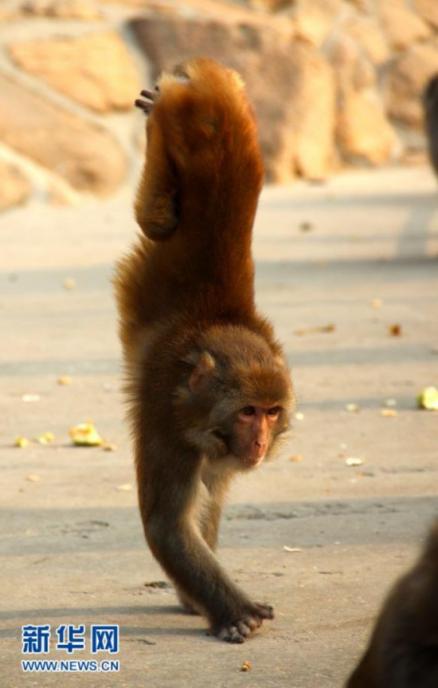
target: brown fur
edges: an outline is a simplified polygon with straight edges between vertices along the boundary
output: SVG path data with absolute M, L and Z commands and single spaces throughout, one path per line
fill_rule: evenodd
M 256 313 L 254 302 L 251 246 L 252 226 L 264 174 L 254 119 L 239 76 L 207 59 L 196 59 L 160 77 L 159 93 L 141 92 L 147 100 L 135 101 L 150 116 L 147 125 L 148 140 L 146 162 L 136 201 L 136 217 L 143 232 L 131 254 L 119 263 L 115 283 L 120 319 L 120 333 L 125 357 L 140 506 L 146 537 L 154 555 L 174 581 L 183 604 L 208 616 L 212 631 L 225 640 L 240 642 L 266 618 L 272 618 L 272 607 L 253 602 L 232 583 L 213 556 L 225 491 L 234 472 L 248 466 L 249 444 L 257 441 L 256 420 L 239 424 L 239 411 L 253 403 L 259 415 L 278 405 L 278 414 L 269 418 L 269 453 L 278 435 L 286 429 L 292 393 L 288 374 L 270 324 Z
M 397 582 L 384 604 L 371 637 L 369 645 L 363 657 L 347 683 L 347 688 L 437 688 L 438 684 L 438 520 L 432 529 L 425 548 L 417 564 Z

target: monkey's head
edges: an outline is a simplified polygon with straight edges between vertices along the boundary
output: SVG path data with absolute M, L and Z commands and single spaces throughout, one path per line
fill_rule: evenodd
M 214 460 L 226 457 L 234 457 L 237 469 L 247 469 L 259 465 L 272 449 L 278 436 L 288 428 L 290 411 L 293 403 L 292 388 L 288 371 L 281 356 L 274 354 L 263 338 L 245 328 L 234 326 L 217 326 L 211 328 L 204 337 L 200 348 L 190 353 L 185 362 L 187 366 L 183 385 L 177 388 L 176 405 L 180 427 L 185 439 L 208 458 Z

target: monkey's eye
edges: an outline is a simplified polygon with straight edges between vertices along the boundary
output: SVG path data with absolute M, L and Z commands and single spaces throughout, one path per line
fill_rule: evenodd
M 253 406 L 247 406 L 243 408 L 242 408 L 240 412 L 238 412 L 242 415 L 247 416 L 249 416 L 247 417 L 255 415 L 256 411 L 255 407 Z
M 281 411 L 281 407 L 279 406 L 276 406 L 269 408 L 266 412 L 268 416 L 273 417 L 277 416 L 279 415 Z

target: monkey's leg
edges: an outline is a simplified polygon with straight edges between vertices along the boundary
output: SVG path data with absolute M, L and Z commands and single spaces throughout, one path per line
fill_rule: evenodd
M 136 220 L 147 237 L 153 240 L 167 239 L 177 226 L 176 201 L 176 195 L 177 187 L 172 166 L 167 154 L 162 129 L 153 111 L 154 105 L 159 92 L 141 91 L 142 99 L 137 99 L 135 103 L 146 115 L 151 114 L 147 126 L 147 147 L 145 163 L 135 202 L 135 210 Z
M 273 610 L 270 606 L 253 602 L 233 583 L 222 569 L 208 546 L 202 538 L 199 527 L 193 517 L 194 498 L 200 480 L 197 469 L 193 467 L 193 456 L 179 456 L 173 473 L 167 470 L 163 475 L 158 476 L 158 471 L 154 472 L 155 487 L 160 487 L 159 495 L 154 501 L 152 511 L 146 515 L 143 505 L 147 500 L 147 494 L 142 494 L 142 486 L 140 482 L 140 504 L 145 517 L 144 521 L 146 537 L 154 555 L 177 586 L 209 619 L 212 633 L 221 639 L 231 642 L 240 643 L 262 624 L 263 620 L 273 618 Z M 160 466 L 170 466 L 172 458 L 161 455 Z
M 206 543 L 213 552 L 216 550 L 219 526 L 222 508 L 222 504 L 218 502 L 217 496 L 209 494 L 204 497 L 204 502 L 200 511 L 201 515 L 199 524 L 202 537 Z M 202 613 L 202 610 L 198 610 L 194 601 L 187 596 L 181 589 L 177 587 L 176 592 L 183 609 L 188 613 L 194 615 Z

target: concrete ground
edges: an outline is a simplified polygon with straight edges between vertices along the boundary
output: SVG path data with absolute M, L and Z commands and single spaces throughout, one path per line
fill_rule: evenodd
M 428 169 L 415 168 L 342 175 L 325 185 L 266 189 L 256 223 L 257 294 L 259 306 L 273 320 L 291 363 L 299 405 L 292 435 L 278 459 L 235 483 L 222 526 L 220 558 L 235 580 L 251 593 L 274 604 L 277 618 L 243 646 L 231 646 L 206 636 L 204 619 L 181 614 L 172 589 L 144 586 L 165 577 L 145 546 L 137 508 L 131 455 L 120 390 L 120 353 L 110 281 L 114 261 L 128 246 L 135 232 L 130 206 L 132 192 L 125 191 L 116 200 L 64 209 L 36 205 L 4 214 L 0 221 L 1 411 L 0 417 L 1 493 L 1 613 L 1 688 L 66 686 L 150 688 L 259 688 L 340 688 L 362 650 L 381 600 L 395 578 L 412 563 L 437 506 L 438 414 L 416 409 L 417 391 L 438 381 L 438 189 Z M 119 674 L 23 674 L 20 667 L 22 624 L 86 624 L 118 622 L 122 631 Z M 112 453 L 98 448 L 74 448 L 69 444 L 68 427 L 92 418 L 103 436 L 118 447 Z M 57 436 L 53 446 L 12 447 L 16 435 L 32 438 L 48 430 Z M 60 375 L 71 375 L 71 385 L 58 385 Z M 401 325 L 401 336 L 390 336 L 391 325 Z M 347 466 L 346 458 L 361 458 L 362 465 Z M 67 653 L 53 650 L 49 657 L 63 660 Z M 73 654 L 74 659 L 91 656 L 87 650 Z M 383 408 L 396 410 L 396 416 L 381 415 Z M 244 660 L 252 663 L 249 672 L 240 671 Z

